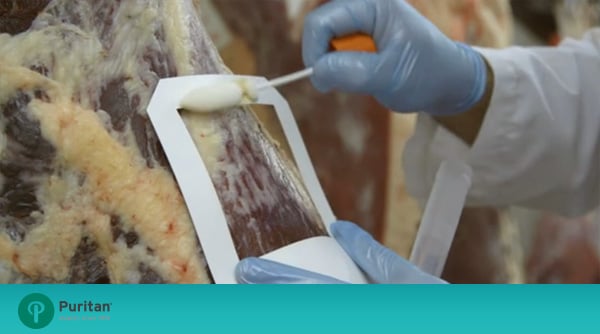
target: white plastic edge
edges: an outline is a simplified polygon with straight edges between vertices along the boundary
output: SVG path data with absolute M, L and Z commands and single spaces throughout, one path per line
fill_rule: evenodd
M 457 160 L 446 160 L 441 163 L 436 175 L 434 184 L 427 202 L 411 253 L 410 261 L 425 272 L 435 276 L 440 277 L 444 268 L 450 248 L 452 244 L 468 192 L 471 186 L 472 170 L 467 164 Z

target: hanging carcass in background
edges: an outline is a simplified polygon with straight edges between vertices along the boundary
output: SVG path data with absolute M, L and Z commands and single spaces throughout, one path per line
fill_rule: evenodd
M 390 113 L 369 97 L 336 93 L 324 95 L 316 91 L 308 80 L 281 87 L 280 92 L 289 102 L 324 190 L 335 214 L 341 219 L 355 221 L 378 238 L 382 239 L 386 205 Z M 282 1 L 278 0 L 248 1 L 243 0 L 213 1 L 199 0 L 199 4 L 210 3 L 214 9 L 212 31 L 230 41 L 222 46 L 221 53 L 232 69 L 252 70 L 257 75 L 273 78 L 303 69 L 300 40 L 303 15 L 317 5 L 319 1 Z

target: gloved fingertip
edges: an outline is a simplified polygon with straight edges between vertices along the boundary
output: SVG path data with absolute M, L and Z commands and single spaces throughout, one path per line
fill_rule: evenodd
M 333 36 L 333 32 L 329 26 L 329 13 L 331 10 L 331 4 L 325 4 L 313 10 L 305 16 L 303 25 L 302 46 L 302 56 L 305 67 L 313 67 L 320 57 L 324 55 L 328 52 L 329 42 Z
M 313 67 L 314 71 L 312 77 L 315 87 L 322 91 L 338 90 L 349 93 L 355 93 L 370 94 L 374 87 L 370 84 L 372 76 L 376 75 L 376 68 L 380 57 L 376 54 L 361 52 L 332 52 L 324 55 L 317 60 Z
M 341 238 L 346 239 L 357 235 L 357 233 L 366 233 L 359 226 L 354 223 L 346 221 L 341 220 L 335 222 L 330 225 L 330 230 L 333 237 L 337 239 Z
M 236 267 L 235 272 L 235 276 L 238 283 L 247 284 L 337 284 L 346 283 L 335 278 L 309 271 L 296 267 L 270 260 L 250 257 L 240 261 Z
M 313 66 L 313 73 L 310 80 L 314 88 L 321 93 L 328 93 L 333 89 L 332 85 L 331 78 L 328 78 L 328 71 L 321 66 Z
M 281 263 L 265 259 L 250 257 L 240 261 L 236 267 L 235 274 L 236 279 L 239 283 L 248 284 L 260 284 L 283 283 L 293 282 L 296 274 L 297 269 Z
M 318 46 L 318 42 L 314 41 L 317 38 L 312 36 L 313 32 L 309 31 L 305 27 L 305 31 L 303 36 L 302 51 L 302 58 L 305 68 L 313 67 L 320 57 L 322 57 L 328 51 Z
M 372 255 L 373 250 L 379 250 L 379 244 L 374 240 L 372 236 L 357 225 L 350 222 L 340 221 L 332 224 L 330 227 L 330 232 L 333 237 L 352 259 L 360 265 L 364 261 L 363 257 Z
M 328 88 L 328 85 L 324 84 L 319 81 L 315 79 L 311 79 L 311 82 L 314 88 L 319 92 L 323 94 L 330 92 L 331 89 Z
M 251 284 L 256 282 L 257 271 L 256 269 L 260 264 L 260 260 L 254 257 L 250 257 L 244 259 L 239 262 L 235 268 L 235 277 L 238 282 L 241 283 Z

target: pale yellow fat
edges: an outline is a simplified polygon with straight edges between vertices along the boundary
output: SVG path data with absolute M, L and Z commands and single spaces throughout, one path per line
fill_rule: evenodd
M 124 55 L 142 54 L 148 47 L 158 48 L 153 40 L 155 27 L 162 22 L 168 45 L 173 52 L 179 73 L 193 73 L 189 53 L 190 37 L 186 25 L 188 21 L 186 10 L 179 1 L 168 1 L 152 6 L 133 1 L 123 3 L 115 14 L 118 28 L 114 37 L 115 54 L 107 54 L 97 37 L 99 32 L 87 32 L 68 25 L 51 26 L 14 36 L 0 35 L 0 101 L 5 101 L 17 90 L 30 91 L 39 87 L 51 96 L 51 104 L 36 100 L 29 105 L 31 116 L 39 119 L 44 137 L 57 148 L 57 159 L 61 174 L 43 177 L 37 196 L 44 213 L 35 213 L 42 223 L 31 229 L 22 243 L 16 244 L 4 235 L 0 235 L 0 258 L 8 260 L 19 271 L 34 279 L 45 278 L 62 281 L 68 278 L 71 260 L 81 239 L 89 234 L 98 245 L 98 252 L 107 262 L 112 282 L 134 282 L 138 280 L 137 266 L 142 262 L 158 272 L 165 279 L 172 282 L 209 282 L 192 225 L 182 198 L 172 177 L 165 169 L 149 169 L 138 150 L 131 128 L 126 128 L 124 133 L 110 133 L 109 118 L 101 111 L 95 112 L 86 108 L 97 103 L 84 94 L 78 97 L 80 105 L 71 103 L 71 96 L 85 87 L 101 87 L 114 72 L 130 77 L 124 88 L 132 95 L 137 94 L 145 104 L 151 95 L 137 74 L 140 65 L 134 57 Z M 110 226 L 110 215 L 120 216 L 125 231 L 134 229 L 140 237 L 140 244 L 129 249 L 124 242 L 113 242 Z M 48 64 L 54 81 L 20 66 L 22 64 Z M 60 0 L 54 3 L 55 8 L 64 8 L 67 1 Z M 84 185 L 77 184 L 81 174 L 86 176 Z M 91 7 L 82 6 L 82 11 L 91 11 Z M 153 255 L 148 252 L 146 247 L 152 248 Z
M 43 222 L 31 230 L 23 242 L 16 245 L 4 235 L 0 238 L 0 257 L 11 262 L 15 269 L 34 279 L 44 278 L 62 282 L 68 278 L 71 260 L 82 237 L 89 233 L 98 245 L 98 252 L 107 262 L 112 282 L 135 282 L 137 266 L 140 262 L 146 263 L 168 281 L 187 283 L 209 281 L 204 268 L 204 262 L 199 253 L 194 231 L 183 200 L 171 175 L 164 169 L 151 169 L 146 166 L 138 151 L 122 145 L 108 133 L 97 113 L 73 103 L 65 96 L 64 91 L 57 83 L 25 68 L 8 66 L 0 62 L 0 91 L 13 94 L 16 89 L 27 90 L 43 88 L 50 97 L 51 103 L 33 99 L 29 106 L 30 116 L 39 119 L 43 136 L 57 148 L 58 165 L 62 167 L 61 176 L 51 175 L 42 181 L 38 196 L 44 214 L 34 213 Z M 140 235 L 141 244 L 129 249 L 123 242 L 113 242 L 110 227 L 110 214 L 121 217 L 125 231 L 132 228 Z M 85 182 L 81 187 L 78 183 L 80 175 L 85 175 Z M 153 248 L 153 255 L 148 254 L 146 247 Z
M 141 164 L 133 152 L 122 146 L 108 134 L 93 111 L 84 109 L 66 99 L 49 104 L 36 100 L 30 104 L 33 113 L 40 121 L 43 135 L 57 147 L 60 158 L 64 160 L 65 164 L 83 173 L 86 177 L 85 186 L 99 211 L 119 215 L 126 225 L 133 226 L 145 244 L 153 249 L 157 257 L 163 260 L 160 271 L 169 281 L 186 282 L 208 281 L 199 257 L 194 231 L 182 198 L 179 193 L 173 178 L 164 169 L 150 169 Z M 112 247 L 101 244 L 100 248 L 106 251 Z M 125 268 L 116 268 L 115 277 L 120 279 L 118 270 Z M 110 230 L 105 223 L 105 234 L 109 235 Z M 116 260 L 110 263 L 117 267 L 120 261 Z M 112 243 L 112 239 L 100 240 Z

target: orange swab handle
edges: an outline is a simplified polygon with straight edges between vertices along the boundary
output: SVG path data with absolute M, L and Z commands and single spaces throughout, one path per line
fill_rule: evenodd
M 373 52 L 377 52 L 377 48 L 375 43 L 371 36 L 362 33 L 354 34 L 333 39 L 330 43 L 331 49 L 335 51 L 356 51 Z

